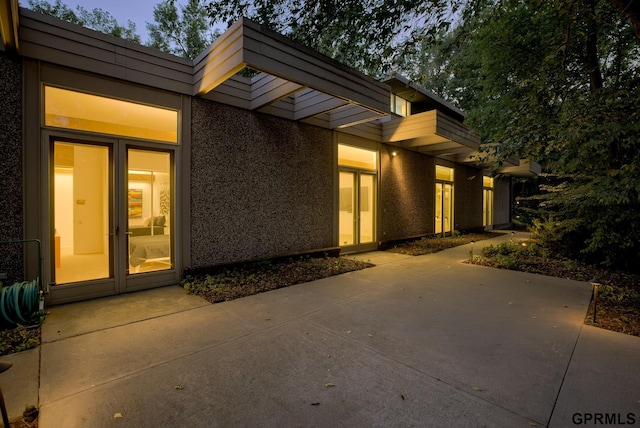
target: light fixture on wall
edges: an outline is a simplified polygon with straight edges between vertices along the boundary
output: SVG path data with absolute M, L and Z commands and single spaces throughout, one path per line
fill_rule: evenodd
M 396 157 L 397 155 L 397 150 L 396 152 L 395 150 L 391 152 L 391 156 L 393 157 Z

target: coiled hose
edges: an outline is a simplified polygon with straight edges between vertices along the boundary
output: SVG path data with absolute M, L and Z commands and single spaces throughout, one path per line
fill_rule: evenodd
M 39 284 L 37 279 L 32 281 L 26 281 L 15 283 L 8 287 L 4 287 L 0 288 L 0 312 L 4 320 L 10 324 L 14 325 L 27 323 L 33 315 L 39 308 Z

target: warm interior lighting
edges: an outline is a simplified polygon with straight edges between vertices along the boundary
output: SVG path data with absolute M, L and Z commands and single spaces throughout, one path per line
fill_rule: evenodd
M 377 152 L 346 145 L 340 144 L 338 146 L 338 161 L 339 165 L 373 170 L 377 170 Z
M 146 139 L 177 143 L 178 127 L 178 111 L 156 107 L 53 87 L 45 85 L 45 125 L 55 127 Z

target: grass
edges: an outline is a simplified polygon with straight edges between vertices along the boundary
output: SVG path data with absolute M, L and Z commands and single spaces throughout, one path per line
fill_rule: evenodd
M 483 232 L 479 233 L 457 234 L 453 236 L 445 237 L 438 236 L 426 237 L 417 240 L 405 242 L 388 249 L 387 251 L 397 253 L 415 256 L 429 254 L 458 246 L 492 238 L 503 234 L 495 232 Z
M 358 270 L 373 266 L 373 264 L 342 257 L 324 257 L 316 258 L 304 257 L 297 259 L 292 259 L 278 262 L 264 261 L 244 264 L 244 265 L 222 270 L 213 274 L 185 277 L 181 283 L 187 292 L 198 295 L 212 303 L 217 303 L 289 286 Z
M 597 323 L 593 324 L 593 312 L 594 306 L 592 301 L 585 319 L 585 324 L 592 325 L 602 328 L 631 335 L 640 336 L 640 275 L 627 272 L 613 271 L 581 263 L 571 260 L 552 257 L 544 247 L 534 241 L 528 241 L 519 244 L 508 241 L 495 246 L 484 247 L 481 255 L 472 258 L 467 262 L 473 264 L 540 274 L 583 281 L 600 283 L 596 317 Z

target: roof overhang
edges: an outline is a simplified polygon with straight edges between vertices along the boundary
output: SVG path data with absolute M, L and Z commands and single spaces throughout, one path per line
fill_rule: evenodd
M 382 123 L 382 142 L 396 144 L 400 147 L 459 162 L 466 161 L 473 152 L 477 152 L 480 145 L 480 137 L 473 129 L 438 110 L 429 111 L 404 117 L 395 117 Z
M 19 46 L 18 37 L 18 17 L 19 15 L 18 0 L 0 0 L 0 36 L 2 40 L 2 44 L 0 46 L 3 50 L 10 50 L 17 51 Z
M 501 168 L 498 172 L 514 176 L 525 177 L 532 177 L 540 175 L 541 171 L 541 166 L 537 163 L 533 161 L 527 159 L 519 160 L 518 166 L 509 166 Z
M 250 20 L 243 18 L 233 25 L 204 52 L 194 60 L 194 72 L 193 95 L 294 120 L 308 121 L 332 129 L 347 127 L 378 119 L 390 113 L 389 96 L 390 90 L 389 86 L 378 82 L 334 60 L 297 43 Z M 259 72 L 250 78 L 237 74 L 247 68 Z

